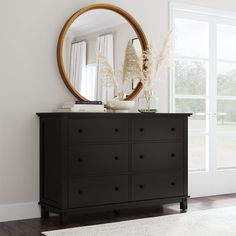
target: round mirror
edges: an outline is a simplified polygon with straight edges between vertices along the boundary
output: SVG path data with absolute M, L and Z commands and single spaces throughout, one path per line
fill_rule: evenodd
M 73 95 L 80 100 L 102 101 L 105 104 L 116 96 L 114 88 L 104 83 L 102 76 L 99 72 L 99 65 L 97 56 L 98 52 L 105 56 L 113 70 L 116 77 L 118 77 L 124 62 L 125 52 L 128 42 L 132 42 L 138 56 L 141 55 L 142 50 L 146 50 L 147 46 L 147 41 L 144 33 L 137 21 L 129 14 L 122 9 L 110 4 L 97 4 L 86 7 L 80 10 L 70 17 L 64 26 L 60 35 L 58 43 L 58 64 L 61 75 L 66 85 Z M 142 89 L 142 84 L 137 81 L 133 81 L 126 87 L 127 100 L 131 100 L 135 98 Z

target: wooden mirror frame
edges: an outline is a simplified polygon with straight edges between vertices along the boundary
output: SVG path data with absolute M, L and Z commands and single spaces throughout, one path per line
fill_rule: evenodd
M 103 9 L 112 11 L 119 14 L 127 20 L 137 34 L 137 38 L 139 38 L 142 49 L 142 50 L 146 50 L 148 46 L 148 42 L 146 37 L 141 27 L 134 17 L 128 13 L 124 10 L 114 5 L 110 4 L 94 4 L 83 8 L 73 14 L 67 21 L 63 27 L 61 32 L 59 38 L 57 46 L 57 60 L 60 73 L 63 80 L 68 89 L 69 89 L 74 96 L 80 100 L 84 101 L 88 101 L 88 99 L 87 99 L 80 94 L 73 86 L 70 82 L 63 63 L 63 45 L 66 33 L 71 25 L 75 20 L 77 18 L 81 15 L 89 11 L 99 9 Z M 139 82 L 136 87 L 131 94 L 127 96 L 128 97 L 124 100 L 132 100 L 139 94 L 143 87 L 143 83 Z

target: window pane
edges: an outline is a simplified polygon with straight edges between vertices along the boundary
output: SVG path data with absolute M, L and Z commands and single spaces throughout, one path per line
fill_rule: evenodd
M 179 60 L 175 62 L 175 90 L 176 94 L 189 95 L 205 95 L 206 85 L 207 63 L 199 61 L 181 60 Z
M 234 101 L 218 100 L 217 105 L 217 117 L 216 140 L 216 148 L 217 166 L 218 168 L 231 167 L 236 167 L 236 101 Z
M 236 63 L 218 63 L 217 72 L 217 95 L 220 96 L 236 96 Z
M 197 137 L 199 136 L 191 136 L 190 134 L 188 144 L 188 156 L 189 160 L 188 165 L 189 163 L 189 170 L 205 170 L 206 168 L 206 150 L 205 152 L 206 144 L 205 137 L 203 136 Z
M 193 114 L 189 119 L 189 131 L 192 132 L 206 132 L 206 128 L 205 109 L 205 100 L 203 99 L 176 99 L 175 102 L 175 112 L 180 113 L 193 113 Z
M 236 39 L 236 26 L 224 25 L 217 25 L 217 55 L 218 59 L 231 60 L 232 60 L 236 61 L 236 43 L 235 45 Z
M 208 56 L 208 23 L 190 20 L 180 19 L 176 19 L 175 22 L 175 37 L 176 35 L 175 44 L 175 52 L 177 56 L 183 56 L 196 57 L 207 58 Z

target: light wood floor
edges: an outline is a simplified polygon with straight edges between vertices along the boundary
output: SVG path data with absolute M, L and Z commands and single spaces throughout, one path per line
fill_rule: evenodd
M 66 227 L 74 227 L 112 222 L 114 222 L 139 218 L 151 217 L 172 214 L 180 214 L 179 204 L 169 204 L 162 207 L 152 208 L 126 210 L 114 213 L 115 212 L 107 212 L 98 214 L 78 216 L 70 219 L 70 224 Z M 35 219 L 16 221 L 0 223 L 0 236 L 40 236 L 42 231 L 48 231 L 57 229 L 61 229 L 64 227 L 60 227 L 58 217 L 51 217 L 45 220 L 38 219 L 40 218 Z M 231 194 L 229 195 L 224 195 L 191 199 L 189 200 L 188 211 L 193 211 L 211 209 L 224 207 L 231 206 L 236 206 L 236 194 Z

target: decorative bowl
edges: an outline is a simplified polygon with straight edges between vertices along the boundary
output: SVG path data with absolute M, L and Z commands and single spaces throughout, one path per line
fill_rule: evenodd
M 112 109 L 114 112 L 119 113 L 128 113 L 130 109 L 132 109 L 134 107 L 135 103 L 135 101 L 127 101 L 115 99 L 114 100 L 108 101 L 107 106 L 108 109 Z

